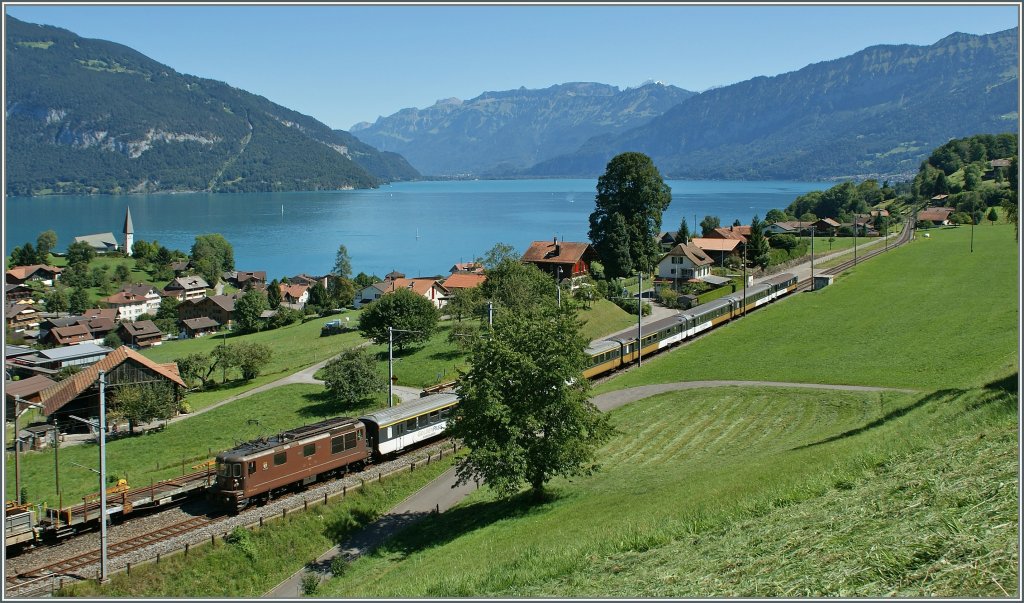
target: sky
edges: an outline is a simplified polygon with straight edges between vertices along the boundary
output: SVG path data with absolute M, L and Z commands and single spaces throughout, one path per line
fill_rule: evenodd
M 521 88 L 538 89 L 568 82 L 597 82 L 627 88 L 653 80 L 695 91 L 793 71 L 813 63 L 845 57 L 870 46 L 882 44 L 930 45 L 954 32 L 988 34 L 1018 26 L 1020 4 L 1008 2 L 948 4 L 708 4 L 473 4 L 241 4 L 225 5 L 167 4 L 101 5 L 4 2 L 5 13 L 20 20 L 65 28 L 81 36 L 122 43 L 182 73 L 222 81 L 317 119 L 335 129 L 349 130 L 356 122 L 371 122 L 405 108 L 425 108 L 447 98 L 471 99 L 485 92 Z

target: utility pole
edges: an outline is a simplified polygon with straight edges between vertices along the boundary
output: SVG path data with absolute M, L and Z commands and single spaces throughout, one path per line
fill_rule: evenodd
M 104 583 L 108 580 L 107 531 L 107 516 L 105 445 L 106 423 L 105 404 L 105 387 L 106 383 L 104 371 L 99 371 L 98 377 L 99 389 L 99 421 L 94 421 L 81 418 L 74 415 L 68 415 L 73 419 L 83 422 L 97 430 L 99 439 L 100 470 L 86 468 L 99 474 L 100 498 L 100 535 L 101 565 L 100 582 Z
M 638 366 L 642 365 L 642 271 L 638 271 L 638 339 L 637 343 L 638 361 Z
M 54 417 L 53 434 L 54 460 L 55 474 L 55 490 L 56 494 L 60 495 L 59 474 L 59 457 L 58 453 L 59 449 L 59 430 L 56 419 Z
M 389 325 L 388 330 L 388 403 L 388 407 L 393 407 L 393 384 L 394 380 L 393 371 L 393 355 L 392 351 L 393 345 L 393 329 Z
M 971 231 L 970 248 L 970 252 L 973 253 L 973 243 L 974 233 L 975 217 L 973 213 L 971 215 Z
M 493 302 L 488 300 L 488 326 L 493 328 Z
M 814 243 L 815 229 L 812 225 L 811 232 L 811 253 L 810 264 L 811 290 L 815 290 L 814 281 Z
M 854 267 L 857 262 L 857 236 L 858 226 L 857 217 L 854 213 L 854 222 L 853 226 L 854 234 Z

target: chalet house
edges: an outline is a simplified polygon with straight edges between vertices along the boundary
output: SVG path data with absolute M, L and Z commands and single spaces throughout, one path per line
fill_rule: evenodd
M 28 329 L 38 327 L 41 322 L 39 316 L 41 308 L 31 303 L 24 303 L 24 301 L 5 304 L 4 313 L 5 327 L 16 332 L 22 332 Z
M 452 266 L 449 271 L 450 274 L 463 273 L 484 274 L 484 267 L 480 264 L 476 262 L 467 262 L 465 263 L 457 263 Z
M 123 344 L 136 349 L 160 345 L 162 342 L 162 333 L 152 320 L 130 322 L 126 321 L 121 323 L 117 333 Z
M 143 314 L 148 312 L 150 305 L 150 301 L 147 297 L 136 295 L 133 293 L 122 291 L 101 300 L 107 307 L 117 309 L 117 319 L 121 321 L 133 321 Z
M 115 400 L 118 388 L 125 385 L 145 383 L 168 383 L 176 401 L 180 401 L 187 386 L 180 376 L 176 362 L 161 364 L 152 361 L 126 346 L 122 346 L 112 351 L 108 349 L 104 357 L 76 374 L 40 392 L 40 401 L 43 406 L 43 413 L 52 421 L 57 423 L 62 430 L 77 431 L 84 427 L 80 422 L 71 419 L 70 414 L 88 419 L 97 416 L 99 409 L 99 398 L 98 373 L 104 371 L 107 394 Z M 112 398 L 107 397 L 108 404 Z
M 937 194 L 930 199 L 930 205 L 935 206 L 942 206 L 948 198 L 949 194 Z
M 738 255 L 741 250 L 741 240 L 734 238 L 711 238 L 695 237 L 689 242 L 694 245 L 720 265 L 724 265 L 725 258 L 730 255 Z
M 357 309 L 387 294 L 400 289 L 408 289 L 428 299 L 437 308 L 442 308 L 447 302 L 450 293 L 433 277 L 408 279 L 403 277 L 386 280 L 369 286 L 360 291 L 354 304 Z
M 309 295 L 310 285 L 300 284 L 280 284 L 279 289 L 281 296 L 282 304 L 292 308 L 301 310 L 308 301 Z
M 316 277 L 304 273 L 288 278 L 282 280 L 282 284 L 299 285 L 304 285 L 309 288 L 311 288 L 318 282 L 326 288 L 328 285 L 327 276 Z
M 38 264 L 27 266 L 17 266 L 12 268 L 6 272 L 5 281 L 8 284 L 24 284 L 30 281 L 38 281 L 47 286 L 53 286 L 54 281 L 58 279 L 63 269 L 51 266 Z
M 574 280 L 579 277 L 589 274 L 590 263 L 598 259 L 597 253 L 589 243 L 581 242 L 559 242 L 556 238 L 551 241 L 534 241 L 521 258 L 521 262 L 525 264 L 532 264 L 559 280 L 569 278 Z
M 95 308 L 85 310 L 81 315 L 81 317 L 92 319 L 96 319 L 100 318 L 109 320 L 111 322 L 116 321 L 117 310 L 112 308 Z
M 830 218 L 823 218 L 809 225 L 817 234 L 826 233 L 830 234 L 837 231 L 842 225 L 838 222 Z
M 74 243 L 85 242 L 98 253 L 104 253 L 116 251 L 120 248 L 117 240 L 111 232 L 79 236 L 74 237 Z
M 657 274 L 660 278 L 676 280 L 680 279 L 695 280 L 710 275 L 710 270 L 715 261 L 692 242 L 685 245 L 678 244 L 662 257 L 657 266 Z
M 34 291 L 24 284 L 5 284 L 5 293 L 4 302 L 11 303 L 32 298 L 33 292 Z
M 657 240 L 660 247 L 663 251 L 668 252 L 677 244 L 676 239 L 678 236 L 678 231 L 667 231 L 659 233 Z
M 990 167 L 995 168 L 1009 168 L 1011 165 L 1011 159 L 994 159 L 989 161 Z
M 749 224 L 748 225 L 734 226 L 716 228 L 707 234 L 705 238 L 732 239 L 739 240 L 742 244 L 746 244 L 747 238 L 751 233 Z
M 486 279 L 485 275 L 481 274 L 466 272 L 452 274 L 440 284 L 441 286 L 450 293 L 453 294 L 459 290 L 475 288 L 483 284 Z
M 56 383 L 57 382 L 42 375 L 34 375 L 23 379 L 5 381 L 4 387 L 7 417 L 13 417 L 15 410 L 15 398 L 19 398 L 25 401 L 39 403 L 40 399 L 40 392 Z
M 190 265 L 190 261 L 186 259 L 187 260 L 178 260 L 170 262 L 170 269 L 174 272 L 175 276 L 183 276 L 183 273 L 189 269 Z
M 195 300 L 189 300 L 179 305 L 178 311 L 179 320 L 184 321 L 189 319 L 206 317 L 212 319 L 221 325 L 231 328 L 233 321 L 233 314 L 235 302 L 243 294 L 237 293 L 233 295 L 217 295 Z
M 116 326 L 112 315 L 96 315 L 90 316 L 73 316 L 49 319 L 40 325 L 40 341 L 58 346 L 85 343 L 100 343 Z M 111 309 L 106 312 L 113 312 Z
M 940 207 L 936 208 L 931 208 L 917 212 L 917 220 L 920 222 L 929 222 L 935 226 L 949 225 L 949 217 L 953 212 L 955 208 L 945 207 Z
M 208 317 L 200 317 L 188 319 L 182 321 L 184 329 L 185 336 L 189 338 L 196 338 L 217 332 L 220 327 L 220 323 L 213 319 Z
M 266 284 L 267 280 L 265 271 L 237 271 L 223 274 L 223 280 L 240 289 L 248 289 L 258 284 Z
M 163 289 L 163 295 L 169 297 L 173 297 L 181 301 L 187 301 L 200 299 L 206 297 L 206 290 L 210 287 L 202 277 L 193 275 L 191 276 L 178 277 L 169 282 Z
M 796 221 L 781 221 L 766 225 L 764 230 L 766 235 L 783 234 L 792 234 L 796 236 L 801 235 L 803 230 L 807 229 L 807 223 Z
M 890 217 L 890 211 L 883 209 L 877 210 L 871 210 L 869 214 L 873 219 L 879 216 L 886 217 Z
M 147 305 L 145 312 L 155 316 L 159 309 L 162 297 L 159 291 L 150 285 L 140 284 L 132 284 L 130 285 L 124 285 L 121 290 L 122 292 L 145 298 Z
M 44 342 L 52 344 L 56 346 L 64 346 L 85 343 L 96 343 L 95 339 L 85 324 L 74 324 L 63 327 L 55 327 L 49 330 Z

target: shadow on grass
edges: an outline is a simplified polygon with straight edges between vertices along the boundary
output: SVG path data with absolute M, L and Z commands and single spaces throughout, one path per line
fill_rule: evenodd
M 318 392 L 305 393 L 301 395 L 307 404 L 298 410 L 297 414 L 303 417 L 319 417 L 342 416 L 356 417 L 373 409 L 377 406 L 371 396 L 354 402 L 339 402 L 332 397 L 328 390 Z
M 1011 393 L 1017 393 L 1019 384 L 1019 372 L 1015 372 L 1005 377 L 991 382 L 985 385 L 983 389 L 990 390 L 1000 390 Z
M 374 551 L 385 554 L 397 554 L 404 558 L 421 551 L 446 544 L 460 537 L 503 520 L 515 518 L 522 518 L 542 512 L 561 497 L 557 494 L 549 492 L 539 501 L 532 492 L 526 491 L 508 499 L 476 503 L 451 509 L 440 515 L 429 514 L 420 514 L 424 517 L 433 516 L 433 521 L 417 522 L 417 529 L 401 529 Z
M 460 360 L 464 357 L 463 353 L 458 350 L 454 350 L 450 351 L 439 351 L 430 355 L 429 358 L 433 360 L 450 361 Z
M 884 425 L 930 403 L 940 400 L 955 397 L 962 394 L 967 390 L 953 389 L 947 389 L 937 391 L 923 397 L 912 404 L 894 410 L 860 427 L 854 428 L 818 441 L 794 447 L 789 450 L 794 451 L 821 445 L 855 436 Z

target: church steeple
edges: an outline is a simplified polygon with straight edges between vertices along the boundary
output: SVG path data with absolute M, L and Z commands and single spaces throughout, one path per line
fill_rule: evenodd
M 124 225 L 123 233 L 125 236 L 125 248 L 124 250 L 127 256 L 132 256 L 133 237 L 134 231 L 130 210 L 130 206 L 126 210 L 126 215 Z

